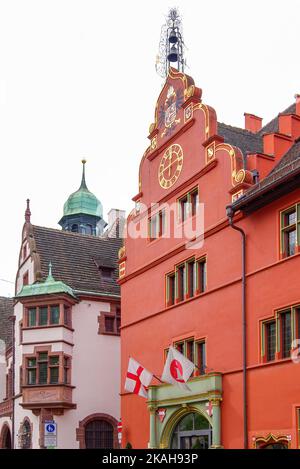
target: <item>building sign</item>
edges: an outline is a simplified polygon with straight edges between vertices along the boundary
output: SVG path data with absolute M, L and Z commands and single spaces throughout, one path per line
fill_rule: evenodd
M 57 425 L 55 421 L 45 421 L 44 424 L 44 446 L 48 448 L 52 448 L 57 446 Z

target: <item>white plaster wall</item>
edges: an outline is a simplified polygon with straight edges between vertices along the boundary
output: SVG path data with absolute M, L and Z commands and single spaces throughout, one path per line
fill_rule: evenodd
M 74 307 L 73 312 L 74 342 L 72 366 L 72 384 L 77 387 L 73 390 L 73 402 L 77 404 L 77 409 L 66 411 L 63 416 L 57 416 L 55 420 L 58 425 L 58 448 L 79 448 L 76 439 L 76 429 L 80 420 L 94 413 L 106 413 L 118 420 L 120 416 L 120 400 L 119 396 L 120 382 L 120 337 L 114 336 L 98 335 L 98 317 L 101 311 L 110 311 L 110 304 L 102 302 L 83 301 Z
M 120 400 L 119 396 L 120 382 L 120 337 L 114 336 L 98 335 L 98 317 L 101 311 L 110 311 L 110 303 L 93 301 L 83 301 L 72 308 L 72 318 L 74 331 L 72 341 L 75 347 L 70 347 L 66 344 L 54 343 L 52 347 L 53 352 L 63 350 L 72 356 L 72 385 L 76 387 L 73 390 L 73 402 L 77 405 L 77 409 L 66 410 L 62 416 L 53 416 L 58 425 L 58 448 L 78 448 L 79 444 L 76 440 L 76 429 L 80 421 L 89 415 L 95 413 L 106 413 L 118 420 L 120 416 Z M 33 425 L 33 448 L 39 448 L 39 418 L 29 410 L 24 410 L 20 405 L 21 397 L 15 400 L 15 416 L 16 446 L 18 442 L 17 432 L 24 417 L 28 417 Z M 19 346 L 19 322 L 22 317 L 23 309 L 22 304 L 18 303 L 15 307 L 16 323 L 16 376 L 15 385 L 17 394 L 19 390 L 19 368 L 22 362 L 22 353 L 32 353 L 34 345 Z M 39 330 L 38 339 L 43 341 L 53 339 L 51 332 L 58 328 Z
M 68 342 L 73 343 L 73 332 L 69 329 L 64 328 L 66 327 L 46 327 L 48 328 L 35 329 L 23 330 L 23 342 L 24 344 L 28 342 L 30 343 L 33 342 L 36 344 L 40 342 L 47 341 L 47 340 L 52 341 L 63 340 Z

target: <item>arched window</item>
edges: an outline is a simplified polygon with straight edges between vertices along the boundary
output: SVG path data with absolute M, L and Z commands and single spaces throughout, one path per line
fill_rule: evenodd
M 71 231 L 77 233 L 78 233 L 78 225 L 77 224 L 73 224 L 71 228 Z
M 26 419 L 21 427 L 20 436 L 20 445 L 21 449 L 30 449 L 31 447 L 31 437 L 32 439 L 31 430 L 31 426 L 29 421 L 27 420 Z
M 9 428 L 7 424 L 4 424 L 4 425 L 1 432 L 0 439 L 0 448 L 5 449 L 10 449 L 12 448 L 11 437 L 11 433 Z
M 112 424 L 104 420 L 96 419 L 98 420 L 93 420 L 88 423 L 85 427 L 85 445 L 87 449 L 113 448 L 114 444 L 114 430 Z
M 212 433 L 212 429 L 210 424 L 205 417 L 198 413 L 189 413 L 182 418 L 175 428 L 172 436 L 171 443 L 171 449 L 208 449 L 211 445 Z

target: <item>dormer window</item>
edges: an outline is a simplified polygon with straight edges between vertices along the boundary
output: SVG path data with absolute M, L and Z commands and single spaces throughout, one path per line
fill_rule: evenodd
M 100 267 L 101 276 L 103 279 L 107 279 L 107 280 L 112 278 L 112 275 L 113 269 L 109 267 Z

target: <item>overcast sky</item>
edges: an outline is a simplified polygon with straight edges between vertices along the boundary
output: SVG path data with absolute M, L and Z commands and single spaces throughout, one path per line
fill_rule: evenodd
M 1 168 L 0 198 L 1 204 L 0 295 L 13 295 L 13 285 L 2 280 L 14 281 L 15 277 L 26 198 L 31 198 L 32 223 L 55 228 L 62 214 L 63 205 L 69 194 L 79 187 L 81 175 L 81 158 L 87 158 L 87 185 L 102 202 L 105 214 L 112 208 L 132 209 L 131 197 L 138 192 L 138 167 L 140 159 L 148 144 L 147 138 L 149 126 L 153 121 L 155 104 L 162 85 L 162 79 L 155 73 L 155 58 L 157 53 L 161 26 L 170 7 L 178 6 L 183 19 L 184 40 L 187 46 L 188 72 L 203 91 L 203 101 L 216 109 L 218 120 L 237 126 L 244 126 L 244 111 L 262 116 L 265 123 L 293 102 L 295 93 L 300 91 L 300 63 L 299 56 L 300 0 L 261 0 L 243 1 L 237 0 L 179 1 L 173 4 L 169 1 L 117 0 L 104 2 L 99 0 L 0 0 L 0 146 Z

